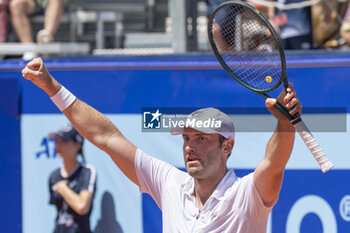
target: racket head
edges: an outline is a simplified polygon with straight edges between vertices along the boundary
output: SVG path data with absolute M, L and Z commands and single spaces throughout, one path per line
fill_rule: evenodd
M 208 26 L 208 39 L 213 52 L 217 59 L 230 76 L 244 86 L 258 93 L 263 93 L 271 91 L 275 89 L 283 82 L 285 88 L 288 86 L 285 57 L 281 41 L 273 27 L 262 13 L 254 7 L 246 3 L 239 1 L 230 1 L 222 4 L 210 15 Z

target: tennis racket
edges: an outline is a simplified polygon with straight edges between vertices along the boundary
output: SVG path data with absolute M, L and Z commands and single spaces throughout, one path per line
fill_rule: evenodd
M 285 57 L 281 41 L 273 27 L 262 13 L 254 7 L 246 3 L 239 1 L 230 1 L 222 4 L 213 12 L 209 20 L 208 27 L 208 37 L 211 48 L 217 59 L 230 76 L 245 87 L 255 92 L 266 99 L 271 97 L 266 93 L 273 91 L 283 83 L 284 89 L 288 86 Z M 277 102 L 276 106 L 292 123 L 306 145 L 315 158 L 324 173 L 331 169 L 334 165 L 330 162 L 321 148 L 298 114 L 291 116 L 284 107 Z

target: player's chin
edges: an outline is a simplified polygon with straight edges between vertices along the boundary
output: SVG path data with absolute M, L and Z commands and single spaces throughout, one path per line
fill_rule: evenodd
M 191 166 L 186 165 L 188 166 L 186 166 L 187 172 L 188 174 L 194 178 L 200 178 L 201 174 L 203 173 L 203 168 L 200 166 L 195 166 L 197 167 Z
M 56 155 L 61 158 L 65 158 L 64 157 L 60 151 L 56 150 Z

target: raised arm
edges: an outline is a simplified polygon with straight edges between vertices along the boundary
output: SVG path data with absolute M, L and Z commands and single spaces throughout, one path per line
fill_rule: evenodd
M 136 149 L 136 147 L 126 139 L 109 119 L 95 109 L 78 99 L 77 99 L 63 111 L 65 115 L 79 132 L 79 133 L 96 146 L 107 153 L 127 177 L 136 184 L 139 185 L 136 174 L 134 164 Z M 57 94 L 63 86 L 55 80 L 49 73 L 44 64 L 41 58 L 36 58 L 27 64 L 27 65 L 22 71 L 23 77 L 33 82 L 37 86 L 46 92 L 51 97 Z
M 285 166 L 289 159 L 293 148 L 294 143 L 295 131 L 294 127 L 286 117 L 275 107 L 276 100 L 288 109 L 290 114 L 293 115 L 298 112 L 301 115 L 301 104 L 295 96 L 296 93 L 291 82 L 287 90 L 287 95 L 284 90 L 277 99 L 266 99 L 266 105 L 269 110 L 278 120 L 277 126 L 275 131 L 267 145 L 264 159 L 259 164 L 255 170 L 254 175 L 254 183 L 260 195 L 266 206 L 269 206 L 278 196 L 281 188 Z

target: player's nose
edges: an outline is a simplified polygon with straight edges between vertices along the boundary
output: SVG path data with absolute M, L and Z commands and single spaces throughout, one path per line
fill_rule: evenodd
M 195 152 L 195 148 L 192 146 L 188 144 L 186 145 L 185 146 L 185 152 L 187 153 L 191 153 Z

